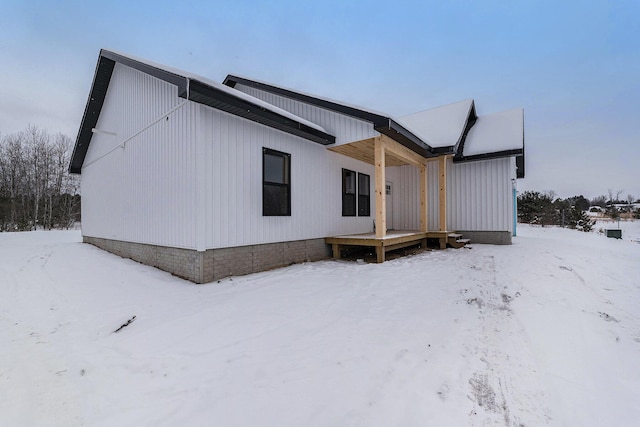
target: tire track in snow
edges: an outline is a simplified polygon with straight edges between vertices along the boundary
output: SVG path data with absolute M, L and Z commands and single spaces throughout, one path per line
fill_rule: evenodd
M 474 343 L 473 353 L 475 357 L 473 373 L 468 381 L 470 394 L 468 396 L 473 403 L 473 407 L 469 415 L 472 426 L 501 425 L 512 427 L 549 424 L 550 419 L 543 404 L 544 393 L 536 389 L 529 389 L 533 378 L 535 384 L 535 371 L 534 366 L 527 356 L 528 348 L 527 343 L 521 338 L 525 334 L 513 315 L 510 305 L 513 297 L 507 293 L 508 286 L 502 285 L 498 280 L 494 256 L 488 255 L 483 258 L 480 266 L 471 266 L 478 276 L 478 297 L 467 300 L 467 303 L 474 303 L 478 306 L 479 333 Z M 526 376 L 528 381 L 522 381 Z

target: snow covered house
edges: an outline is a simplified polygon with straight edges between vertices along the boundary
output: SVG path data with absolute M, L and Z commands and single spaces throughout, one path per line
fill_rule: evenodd
M 109 50 L 101 50 L 70 165 L 70 173 L 81 174 L 83 240 L 113 253 L 152 265 L 197 283 L 313 260 L 339 255 L 341 244 L 359 244 L 358 236 L 369 239 L 364 246 L 376 246 L 379 261 L 384 260 L 385 251 L 434 237 L 444 242 L 454 230 L 479 243 L 509 244 L 515 231 L 515 181 L 524 175 L 523 109 L 477 117 L 472 99 L 399 118 L 254 80 L 230 75 L 222 83 Z

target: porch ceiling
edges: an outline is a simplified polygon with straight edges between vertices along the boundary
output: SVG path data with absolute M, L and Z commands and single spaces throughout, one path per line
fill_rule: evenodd
M 331 147 L 328 147 L 327 149 L 346 156 L 359 160 L 372 165 L 375 165 L 374 156 L 374 151 L 375 147 L 374 138 L 367 139 Z M 398 156 L 386 150 L 385 155 L 385 160 L 386 166 L 401 166 L 410 164 L 409 162 Z

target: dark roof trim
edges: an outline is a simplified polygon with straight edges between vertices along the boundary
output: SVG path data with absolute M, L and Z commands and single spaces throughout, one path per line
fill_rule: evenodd
M 256 105 L 242 98 L 240 98 L 219 89 L 196 80 L 191 80 L 188 99 L 247 119 L 315 142 L 323 145 L 327 145 L 335 143 L 335 137 L 319 130 L 272 111 L 262 106 Z
M 282 115 L 259 104 L 254 104 L 244 96 L 236 96 L 199 80 L 180 75 L 116 53 L 101 49 L 99 56 L 91 88 L 69 167 L 69 173 L 80 174 L 87 151 L 92 138 L 92 129 L 96 126 L 107 92 L 116 62 L 120 63 L 177 86 L 180 97 L 218 109 L 279 130 L 325 145 L 335 143 L 335 136 L 329 134 L 294 119 L 288 115 Z
M 91 90 L 89 94 L 83 117 L 76 140 L 69 167 L 69 172 L 73 174 L 80 174 L 92 135 L 92 129 L 96 126 L 105 98 L 106 94 L 115 64 L 113 60 L 103 56 L 101 51 L 95 71 Z
M 374 113 L 354 107 L 323 99 L 264 83 L 232 75 L 228 75 L 222 83 L 232 88 L 239 84 L 254 88 L 279 95 L 333 111 L 356 118 L 367 121 L 372 122 L 375 130 L 397 141 L 408 148 L 424 157 L 433 157 L 433 150 L 430 146 L 401 125 L 389 117 Z
M 525 157 L 524 152 L 522 155 L 516 156 L 516 172 L 517 178 L 524 178 L 525 176 Z
M 462 157 L 462 153 L 464 152 L 464 147 L 466 140 L 468 134 L 470 130 L 477 121 L 477 115 L 475 109 L 475 103 L 472 99 L 471 107 L 466 120 L 465 128 L 459 140 L 453 148 L 456 157 Z
M 408 148 L 426 158 L 435 156 L 432 148 L 426 144 L 419 138 L 391 118 L 386 118 L 378 122 L 374 122 L 374 129 L 382 134 L 383 134 L 398 142 Z
M 455 163 L 460 163 L 472 161 L 491 159 L 506 157 L 519 156 L 524 156 L 524 149 L 520 148 L 514 149 L 501 151 L 497 152 L 485 153 L 475 155 L 467 156 L 454 156 L 453 160 Z

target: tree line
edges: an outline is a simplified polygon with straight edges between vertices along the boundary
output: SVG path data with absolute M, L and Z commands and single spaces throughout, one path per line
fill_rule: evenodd
M 637 199 L 630 195 L 623 201 L 620 197 L 622 190 L 615 193 L 609 189 L 609 194 L 600 196 L 590 200 L 581 195 L 564 199 L 556 198 L 553 191 L 545 193 L 534 191 L 526 191 L 519 195 L 517 200 L 518 210 L 518 221 L 523 223 L 538 224 L 542 226 L 549 225 L 559 225 L 583 231 L 591 231 L 594 223 L 586 212 L 591 209 L 596 209 L 613 219 L 619 219 L 622 212 L 628 212 L 635 218 L 640 218 L 640 209 L 634 207 L 634 203 L 640 203 Z
M 71 228 L 80 218 L 79 178 L 67 172 L 73 146 L 72 141 L 69 137 L 60 133 L 53 135 L 46 131 L 35 126 L 30 126 L 21 132 L 0 136 L 0 231 L 22 231 L 40 229 Z

